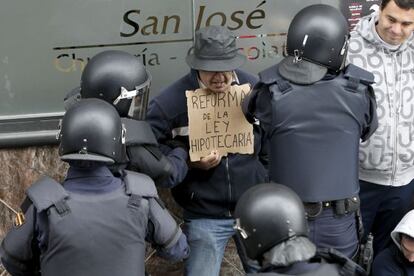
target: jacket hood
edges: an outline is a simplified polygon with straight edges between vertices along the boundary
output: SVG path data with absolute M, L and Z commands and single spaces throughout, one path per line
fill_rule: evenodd
M 399 249 L 401 250 L 400 241 L 401 243 L 401 235 L 399 234 L 405 234 L 409 236 L 414 237 L 414 210 L 412 210 L 406 214 L 399 223 L 396 227 L 391 233 L 391 237 L 394 242 Z
M 362 17 L 355 27 L 353 31 L 357 32 L 363 38 L 371 43 L 375 46 L 379 48 L 385 48 L 385 45 L 383 43 L 374 32 L 375 32 L 375 25 L 378 20 L 379 16 L 379 11 L 376 11 L 366 16 Z M 413 33 L 408 39 L 404 41 L 401 45 L 396 51 L 399 52 L 403 51 L 410 45 L 414 45 L 414 42 Z

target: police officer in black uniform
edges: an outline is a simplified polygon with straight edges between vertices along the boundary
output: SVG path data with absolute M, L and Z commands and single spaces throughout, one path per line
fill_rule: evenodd
M 148 175 L 158 184 L 164 181 L 176 182 L 180 182 L 184 176 L 178 175 L 167 158 L 161 151 L 155 137 L 149 124 L 144 121 L 146 114 L 151 82 L 152 77 L 138 58 L 126 52 L 115 50 L 109 50 L 100 53 L 91 58 L 84 70 L 81 77 L 81 85 L 70 92 L 65 99 L 65 106 L 70 107 L 82 98 L 98 98 L 106 101 L 114 106 L 120 115 L 123 123 L 127 130 L 126 144 L 129 161 L 126 165 L 129 170 L 140 172 Z
M 173 260 L 178 260 L 188 256 L 188 246 L 186 240 L 179 227 L 160 201 L 153 181 L 147 175 L 123 170 L 121 177 L 115 177 L 106 166 L 121 161 L 125 158 L 125 129 L 115 108 L 106 102 L 98 99 L 82 100 L 67 111 L 63 119 L 59 136 L 61 140 L 59 151 L 62 160 L 68 162 L 70 166 L 63 185 L 50 178 L 45 176 L 33 184 L 27 191 L 27 198 L 22 206 L 25 218 L 13 227 L 2 242 L 0 253 L 2 264 L 12 275 L 77 276 L 99 275 L 104 276 L 119 276 L 144 275 L 144 265 L 146 240 L 151 242 L 161 256 Z
M 249 257 L 260 262 L 262 268 L 259 273 L 250 275 L 299 275 L 318 276 L 327 275 L 331 276 L 340 275 L 366 275 L 365 271 L 348 258 L 335 250 L 317 250 L 315 245 L 308 239 L 308 227 L 302 202 L 296 193 L 286 186 L 273 183 L 256 185 L 245 192 L 238 201 L 235 210 L 236 228 Z
M 354 256 L 358 247 L 358 225 L 357 214 L 359 210 L 358 157 L 360 139 L 365 140 L 374 132 L 377 126 L 376 103 L 370 84 L 375 80 L 373 74 L 353 65 L 343 66 L 347 50 L 349 35 L 347 21 L 337 9 L 327 5 L 319 4 L 306 7 L 297 14 L 290 24 L 287 37 L 287 48 L 289 56 L 283 59 L 280 63 L 265 70 L 259 74 L 260 80 L 252 94 L 242 103 L 246 118 L 252 122 L 257 118 L 265 129 L 270 140 L 270 160 L 269 171 L 271 180 L 291 187 L 301 198 L 308 214 L 310 229 L 310 238 L 318 247 L 335 248 L 349 257 Z

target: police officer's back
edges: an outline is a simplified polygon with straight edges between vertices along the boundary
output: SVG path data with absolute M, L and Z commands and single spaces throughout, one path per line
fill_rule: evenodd
M 376 105 L 370 84 L 374 79 L 373 74 L 353 65 L 342 68 L 346 54 L 349 34 L 347 22 L 338 10 L 328 5 L 312 5 L 301 10 L 293 19 L 288 30 L 287 45 L 289 55 L 278 64 L 267 69 L 260 73 L 260 81 L 250 97 L 244 103 L 245 114 L 252 122 L 256 116 L 265 127 L 270 139 L 270 162 L 269 171 L 271 180 L 291 187 L 300 197 L 305 204 L 310 219 L 314 222 L 310 226 L 311 230 L 316 232 L 314 240 L 316 244 L 340 249 L 342 253 L 350 257 L 355 254 L 358 242 L 355 213 L 359 208 L 358 156 L 360 139 L 367 139 L 377 128 Z
M 150 241 L 158 250 L 161 256 L 176 260 L 186 257 L 188 253 L 187 242 L 179 227 L 160 203 L 153 181 L 147 175 L 126 171 L 122 171 L 122 177 L 115 177 L 106 165 L 122 161 L 125 157 L 125 130 L 122 126 L 118 112 L 109 104 L 99 99 L 89 99 L 80 101 L 66 112 L 59 135 L 61 140 L 59 151 L 62 160 L 70 163 L 70 167 L 63 185 L 50 178 L 44 176 L 29 188 L 23 209 L 25 209 L 25 222 L 15 226 L 7 235 L 1 245 L 1 260 L 6 269 L 13 275 L 35 275 L 40 274 L 44 276 L 88 275 L 144 275 L 145 241 Z
M 308 228 L 303 205 L 300 198 L 288 187 L 273 183 L 256 185 L 245 192 L 239 200 L 236 206 L 235 213 L 236 223 L 235 227 L 246 249 L 248 256 L 254 260 L 258 260 L 262 268 L 259 273 L 254 275 L 306 275 L 313 276 L 328 275 L 332 276 L 339 275 L 365 275 L 364 271 L 352 261 L 335 250 L 317 250 L 315 245 L 308 238 Z

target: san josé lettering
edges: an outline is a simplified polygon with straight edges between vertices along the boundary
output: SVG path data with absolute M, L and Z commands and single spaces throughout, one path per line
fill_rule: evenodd
M 183 33 L 187 16 L 172 12 L 168 14 L 152 14 L 146 11 L 145 8 L 140 7 L 124 11 L 120 20 L 123 22 L 119 33 L 120 37 L 126 38 L 137 36 L 150 37 L 148 36 L 167 37 L 173 34 L 179 34 Z M 218 25 L 225 26 L 229 29 L 234 31 L 246 28 L 250 30 L 255 30 L 262 27 L 266 19 L 265 7 L 266 1 L 260 1 L 250 10 L 230 10 L 226 11 L 218 10 L 212 5 L 201 5 L 196 7 L 195 22 L 195 30 L 212 25 Z M 259 61 L 263 59 L 276 59 L 287 55 L 285 42 L 287 34 L 281 33 L 273 43 L 266 43 L 263 41 L 239 48 L 247 57 L 251 61 Z M 54 66 L 57 71 L 64 73 L 75 73 L 83 70 L 90 58 L 90 56 L 79 50 L 73 49 L 59 49 L 53 61 Z M 141 60 L 145 66 L 157 67 L 177 58 L 175 55 L 174 57 L 166 56 L 163 52 L 152 47 L 148 49 L 146 47 L 138 52 L 133 54 Z
M 143 15 L 146 13 L 139 9 L 133 9 L 125 12 L 122 17 L 122 21 L 125 23 L 122 27 L 120 34 L 121 37 L 131 37 L 137 35 L 147 36 L 152 35 L 157 35 L 176 34 L 180 33 L 182 24 L 181 23 L 182 19 L 180 15 L 176 14 L 164 15 Z M 245 26 L 249 29 L 254 30 L 263 26 L 266 15 L 264 9 L 259 7 L 264 4 L 263 2 L 251 11 L 238 10 L 227 12 L 219 11 L 207 12 L 207 6 L 201 4 L 196 13 L 195 30 L 212 25 L 218 25 L 225 26 L 231 30 L 237 30 Z

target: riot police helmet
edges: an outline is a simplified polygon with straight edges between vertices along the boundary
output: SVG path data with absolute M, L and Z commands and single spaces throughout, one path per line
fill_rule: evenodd
M 97 99 L 82 99 L 68 110 L 61 121 L 60 128 L 57 136 L 60 141 L 59 150 L 59 154 L 62 160 L 67 162 L 74 161 L 86 161 L 101 162 L 107 164 L 120 163 L 125 162 L 126 157 L 125 146 L 125 131 L 121 122 L 121 118 L 115 108 L 107 102 Z
M 260 260 L 264 253 L 279 244 L 295 237 L 308 236 L 308 227 L 303 203 L 297 194 L 287 186 L 274 183 L 265 183 L 256 185 L 247 190 L 240 198 L 236 205 L 234 217 L 236 221 L 235 226 L 236 232 L 240 236 L 248 257 L 254 260 Z
M 291 22 L 288 30 L 287 39 L 287 51 L 289 55 L 294 57 L 298 61 L 302 59 L 325 67 L 334 71 L 338 71 L 342 69 L 348 47 L 349 33 L 349 28 L 346 20 L 342 13 L 337 9 L 331 6 L 323 4 L 316 4 L 304 8 L 297 13 Z
M 81 77 L 80 94 L 82 98 L 98 98 L 106 101 L 114 105 L 121 117 L 128 117 L 140 120 L 146 119 L 145 118 L 149 96 L 149 91 L 151 80 L 151 75 L 139 59 L 133 55 L 123 51 L 115 50 L 108 50 L 100 53 L 91 58 L 85 67 Z

